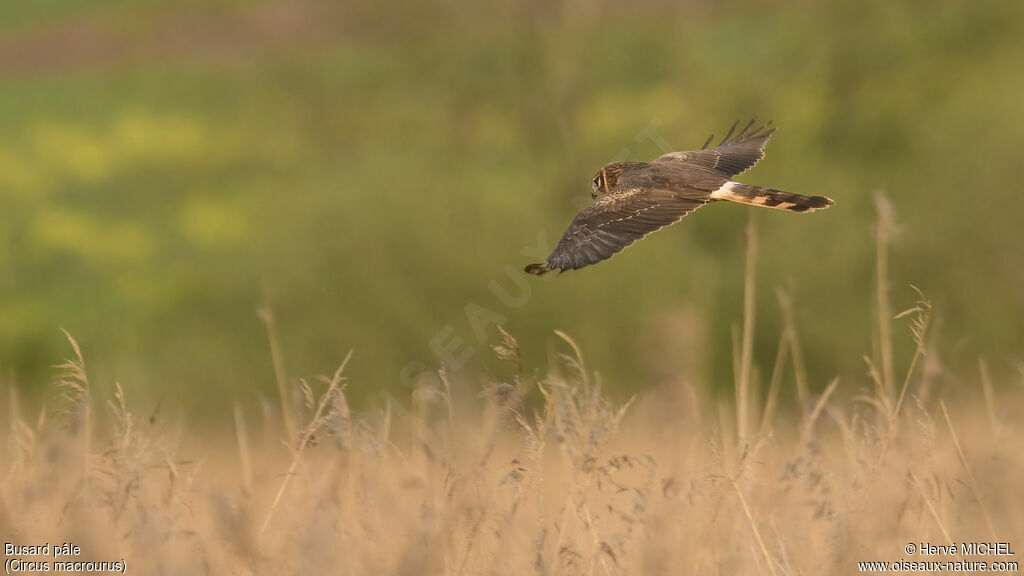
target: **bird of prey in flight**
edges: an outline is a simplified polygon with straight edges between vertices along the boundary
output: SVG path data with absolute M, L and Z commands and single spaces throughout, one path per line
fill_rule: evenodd
M 834 202 L 827 197 L 803 195 L 736 182 L 731 179 L 751 168 L 764 157 L 764 148 L 774 129 L 770 124 L 755 128 L 753 120 L 737 132 L 738 123 L 734 124 L 725 137 L 716 147 L 708 149 L 713 134 L 700 150 L 667 153 L 650 162 L 613 162 L 600 169 L 592 181 L 592 196 L 596 201 L 578 213 L 546 261 L 526 266 L 526 272 L 541 275 L 553 270 L 574 270 L 608 259 L 647 234 L 674 223 L 706 203 L 722 200 L 799 212 L 809 212 L 830 207 Z

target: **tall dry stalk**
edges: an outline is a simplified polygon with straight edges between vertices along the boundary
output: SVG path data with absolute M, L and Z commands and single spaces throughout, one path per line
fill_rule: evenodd
M 326 422 L 323 413 L 326 406 L 331 402 L 345 380 L 342 375 L 345 368 L 354 351 L 350 351 L 335 372 L 326 390 L 320 400 L 309 424 L 306 426 L 300 442 L 294 454 L 290 466 L 256 536 L 262 536 L 268 526 L 273 515 L 278 506 L 283 495 L 301 460 L 302 454 L 314 435 Z
M 784 329 L 779 338 L 779 343 L 772 373 L 767 392 L 764 409 L 761 417 L 760 434 L 763 435 L 767 433 L 774 415 L 779 391 L 784 373 L 786 361 L 786 356 L 789 350 L 789 339 L 787 335 L 787 331 Z
M 962 465 L 968 476 L 970 483 L 970 487 L 984 519 L 990 535 L 995 541 L 998 537 L 992 521 L 978 488 L 978 484 L 968 463 L 960 441 L 959 437 L 954 428 L 946 406 L 944 402 L 940 399 L 939 403 L 945 421 L 952 437 L 957 454 Z
M 759 548 L 764 557 L 765 561 L 772 576 L 776 576 L 775 563 L 769 553 L 755 521 L 741 490 L 737 483 L 733 480 L 732 485 L 737 494 L 745 516 L 757 541 Z
M 891 239 L 893 227 L 893 217 L 891 205 L 886 197 L 881 193 L 876 193 L 875 198 L 875 204 L 878 217 L 875 230 L 876 236 L 876 297 L 878 332 L 878 343 L 882 369 L 881 380 L 886 398 L 891 399 L 894 394 L 894 380 L 893 351 L 891 331 L 891 321 L 892 315 L 889 301 L 888 288 L 888 250 Z
M 915 306 L 897 315 L 897 319 L 912 314 L 916 314 L 911 323 L 911 333 L 916 346 L 912 359 L 903 383 L 894 409 L 890 421 L 890 426 L 894 425 L 898 418 L 908 388 L 918 362 L 926 353 L 926 337 L 931 317 L 931 303 L 917 287 L 911 286 L 917 293 L 919 298 Z
M 806 444 L 811 440 L 815 424 L 820 416 L 824 411 L 830 397 L 839 383 L 839 378 L 834 378 L 820 397 L 804 422 L 802 433 L 803 443 Z
M 752 210 L 745 233 L 746 245 L 746 262 L 744 280 L 744 306 L 742 336 L 739 371 L 736 377 L 737 433 L 741 442 L 747 438 L 749 431 L 750 396 L 751 382 L 754 328 L 755 324 L 755 279 L 757 252 L 758 248 L 754 213 Z
M 237 400 L 233 407 L 236 440 L 238 445 L 239 455 L 239 459 L 241 467 L 242 485 L 247 495 L 251 494 L 253 489 L 253 476 L 251 458 L 250 445 L 243 412 Z
M 283 359 L 276 335 L 276 329 L 275 318 L 269 306 L 263 306 L 256 312 L 266 327 L 277 389 L 278 389 L 283 421 L 288 438 L 290 443 L 296 438 L 298 433 L 287 386 L 287 375 Z
M 995 404 L 996 402 L 988 366 L 987 362 L 984 357 L 979 357 L 979 374 L 985 401 L 986 409 L 993 434 L 998 437 L 1000 433 L 1000 428 L 996 413 Z
M 69 427 L 75 434 L 79 434 L 82 439 L 82 478 L 85 482 L 89 477 L 92 419 L 90 385 L 85 367 L 84 358 L 78 343 L 67 330 L 62 330 L 73 349 L 75 356 L 56 367 L 62 371 L 57 382 L 58 388 L 62 389 L 61 398 L 66 404 L 65 414 L 69 417 Z
M 810 404 L 810 395 L 807 380 L 807 371 L 792 306 L 792 298 L 783 290 L 778 290 L 776 294 L 783 316 L 785 328 L 785 337 L 791 353 L 798 402 L 801 408 L 800 414 L 802 418 L 806 418 L 806 412 Z

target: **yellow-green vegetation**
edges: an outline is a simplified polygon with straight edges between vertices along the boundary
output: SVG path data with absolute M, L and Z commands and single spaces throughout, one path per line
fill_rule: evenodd
M 1002 369 L 1024 346 L 1024 333 L 1007 318 L 1024 318 L 1024 236 L 1019 234 L 1024 128 L 1024 3 L 1002 1 L 909 3 L 880 0 L 772 5 L 750 1 L 544 4 L 452 2 L 383 6 L 376 2 L 75 2 L 48 0 L 8 7 L 0 32 L 0 374 L 42 399 L 51 361 L 62 353 L 61 327 L 76 335 L 107 395 L 114 380 L 139 383 L 138 401 L 218 414 L 240 395 L 247 406 L 277 393 L 258 308 L 274 309 L 286 377 L 330 371 L 340 353 L 357 348 L 349 374 L 374 386 L 351 391 L 360 404 L 383 389 L 407 395 L 401 371 L 409 365 L 435 371 L 442 362 L 430 342 L 446 328 L 474 352 L 462 371 L 466 376 L 501 370 L 486 351 L 500 339 L 492 322 L 475 331 L 465 309 L 472 303 L 503 318 L 533 366 L 542 363 L 553 327 L 572 333 L 593 356 L 618 400 L 663 376 L 666 360 L 658 336 L 687 323 L 692 363 L 671 366 L 695 381 L 727 382 L 731 373 L 731 337 L 742 288 L 744 207 L 716 205 L 603 265 L 531 286 L 523 306 L 508 307 L 490 287 L 494 281 L 515 297 L 520 288 L 506 273 L 537 259 L 520 253 L 542 239 L 549 249 L 575 212 L 596 168 L 619 156 L 646 160 L 672 148 L 692 148 L 741 117 L 773 118 L 779 128 L 764 162 L 742 180 L 836 199 L 836 208 L 809 216 L 760 214 L 762 314 L 752 333 L 756 364 L 769 366 L 785 319 L 774 304 L 776 287 L 785 287 L 803 331 L 807 372 L 817 382 L 862 368 L 854 350 L 870 348 L 872 245 L 872 192 L 885 189 L 901 222 L 892 265 L 937 303 L 936 336 L 950 352 L 947 361 L 964 371 L 984 352 Z M 894 307 L 912 305 L 912 291 L 893 292 Z
M 0 544 L 77 546 L 76 561 L 126 562 L 128 574 L 841 574 L 858 572 L 858 561 L 952 561 L 907 546 L 1001 543 L 1024 551 L 1024 395 L 1023 390 L 1024 247 L 1019 183 L 1024 182 L 1024 3 L 987 0 L 789 2 L 499 2 L 109 1 L 38 0 L 4 8 L 0 36 Z M 700 145 L 709 133 L 755 114 L 779 126 L 763 163 L 740 180 L 835 199 L 835 208 L 805 216 L 717 204 L 601 265 L 555 277 L 527 278 L 521 267 L 544 257 L 588 193 L 593 171 L 613 159 L 643 159 Z M 1012 561 L 1020 557 L 962 557 L 955 560 Z
M 17 545 L 67 543 L 82 550 L 76 562 L 125 562 L 130 573 L 249 574 L 855 574 L 863 562 L 981 562 L 1014 572 L 1020 547 L 1024 534 L 1024 501 L 1019 479 L 1024 472 L 1021 391 L 995 385 L 983 360 L 976 377 L 951 374 L 928 343 L 934 309 L 920 291 L 916 305 L 895 316 L 880 302 L 875 337 L 879 350 L 867 361 L 868 373 L 833 379 L 820 394 L 807 378 L 800 327 L 789 323 L 781 336 L 770 380 L 762 391 L 753 375 L 750 332 L 757 312 L 753 298 L 747 298 L 742 333 L 737 335 L 735 394 L 728 400 L 708 392 L 714 387 L 679 380 L 619 404 L 603 395 L 603 383 L 573 339 L 561 332 L 550 364 L 542 375 L 525 366 L 519 342 L 505 331 L 491 352 L 510 376 L 475 387 L 453 380 L 445 370 L 419 378 L 409 397 L 366 413 L 351 409 L 347 394 L 362 384 L 346 376 L 354 353 L 347 354 L 332 375 L 282 388 L 283 404 L 267 402 L 259 412 L 236 406 L 201 433 L 159 413 L 134 412 L 120 383 L 102 409 L 80 348 L 69 335 L 73 358 L 59 366 L 58 399 L 32 419 L 20 409 L 13 388 L 9 428 L 0 456 L 0 535 Z M 879 292 L 885 291 L 888 224 L 881 199 L 877 240 Z M 909 326 L 912 351 L 905 359 L 892 353 L 889 324 Z M 757 236 L 751 228 L 747 248 L 746 294 L 756 293 Z M 964 543 L 984 542 L 982 554 L 965 553 Z M 779 294 L 786 317 L 793 317 L 788 296 Z M 931 546 L 956 546 L 957 553 L 926 551 Z

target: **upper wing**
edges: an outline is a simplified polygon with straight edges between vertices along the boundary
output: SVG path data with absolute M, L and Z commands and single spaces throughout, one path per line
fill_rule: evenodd
M 707 202 L 707 197 L 688 198 L 667 190 L 643 188 L 635 188 L 602 197 L 599 201 L 581 211 L 575 218 L 545 263 L 529 265 L 525 271 L 538 275 L 553 270 L 577 269 L 609 258 L 642 237 L 665 226 L 672 224 Z
M 729 179 L 749 169 L 764 157 L 764 148 L 774 129 L 769 123 L 757 128 L 752 129 L 755 121 L 751 120 L 744 128 L 737 133 L 738 122 L 732 126 L 726 136 L 715 148 L 707 149 L 712 137 L 705 143 L 701 150 L 672 152 L 657 158 L 653 163 L 668 162 L 681 162 L 716 171 Z

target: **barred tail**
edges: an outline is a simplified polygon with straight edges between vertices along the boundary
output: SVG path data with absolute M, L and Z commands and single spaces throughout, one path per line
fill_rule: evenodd
M 795 212 L 808 212 L 827 208 L 833 205 L 833 201 L 829 198 L 818 196 L 808 196 L 734 182 L 729 182 L 709 196 L 713 200 L 726 200 L 734 202 L 780 209 L 785 209 Z

